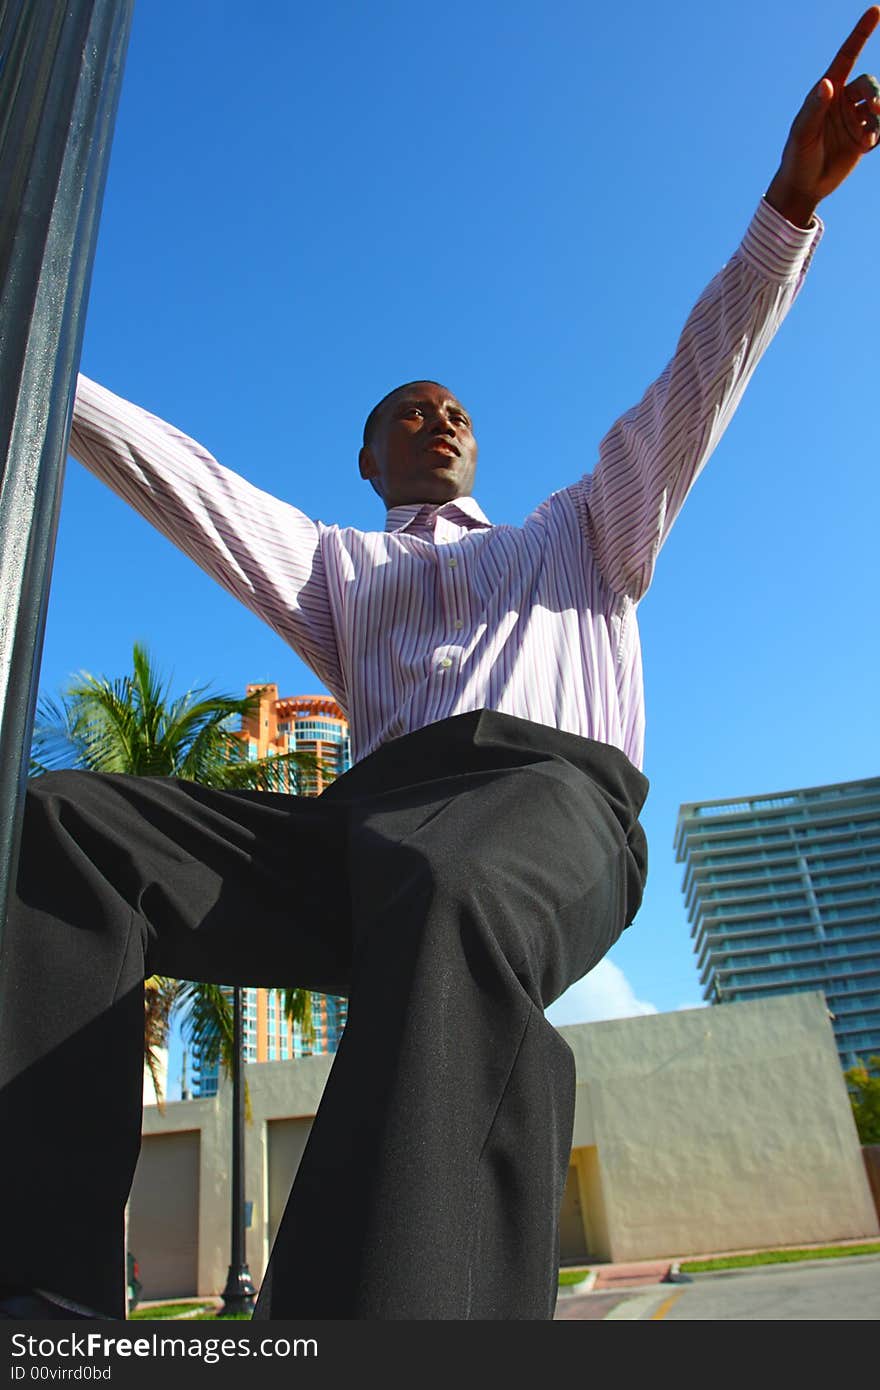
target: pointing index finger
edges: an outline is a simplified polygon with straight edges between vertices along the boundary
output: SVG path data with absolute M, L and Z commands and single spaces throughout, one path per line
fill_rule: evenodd
M 833 84 L 836 92 L 844 84 L 866 42 L 880 21 L 880 7 L 874 5 L 864 13 L 849 36 L 840 49 L 824 74 Z

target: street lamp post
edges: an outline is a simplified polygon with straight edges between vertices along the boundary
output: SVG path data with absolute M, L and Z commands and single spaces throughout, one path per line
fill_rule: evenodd
M 233 992 L 232 1156 L 231 1259 L 225 1288 L 222 1295 L 224 1302 L 219 1316 L 228 1316 L 254 1310 L 256 1291 L 246 1262 L 244 1184 L 245 1165 L 244 1148 L 244 1076 L 242 1001 L 241 987 L 235 986 Z
M 134 0 L 5 0 L 0 5 L 0 930 L 17 861 L 24 793 L 63 472 L 97 230 Z

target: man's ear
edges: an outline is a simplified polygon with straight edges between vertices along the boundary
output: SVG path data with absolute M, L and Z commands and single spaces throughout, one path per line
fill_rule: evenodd
M 362 446 L 359 455 L 359 469 L 362 479 L 370 481 L 372 487 L 383 502 L 385 501 L 378 479 L 379 475 L 375 459 L 371 449 L 367 446 Z
M 377 475 L 377 471 L 375 461 L 371 449 L 366 445 L 361 448 L 359 455 L 359 466 L 360 476 L 365 480 L 373 480 Z

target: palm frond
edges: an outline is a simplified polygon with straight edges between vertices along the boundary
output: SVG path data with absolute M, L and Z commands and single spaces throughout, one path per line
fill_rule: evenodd
M 145 1033 L 144 1038 L 144 1059 L 152 1080 L 159 1110 L 164 1110 L 160 1069 L 159 1050 L 167 1046 L 171 1015 L 182 988 L 181 982 L 163 976 L 150 976 L 144 982 Z
M 134 776 L 143 773 L 145 760 L 135 712 L 131 699 L 130 679 L 126 677 L 113 681 L 81 672 L 79 683 L 69 686 L 63 697 L 69 728 L 80 751 L 81 764 L 90 770 L 107 773 L 131 772 Z
M 228 790 L 288 791 L 287 780 L 282 774 L 282 769 L 290 769 L 290 791 L 297 792 L 301 790 L 303 774 L 325 773 L 325 766 L 313 753 L 297 750 L 291 750 L 273 756 L 250 760 L 231 760 L 218 765 L 216 769 L 216 780 L 211 785 Z M 330 780 L 329 769 L 326 780 Z
M 315 1035 L 312 1004 L 313 1000 L 313 995 L 311 991 L 299 988 L 284 988 L 282 992 L 283 996 L 283 1007 L 284 1015 L 291 1024 L 298 1025 L 303 1042 L 307 1045 L 311 1045 L 314 1041 Z
M 170 680 L 163 690 L 158 672 L 152 665 L 146 647 L 136 642 L 133 647 L 133 675 L 129 682 L 133 706 L 137 714 L 141 740 L 145 755 L 149 758 L 153 751 L 157 753 L 165 742 L 163 738 L 167 701 L 170 690 Z M 158 755 L 161 761 L 168 756 L 165 749 Z
M 165 739 L 177 749 L 177 772 L 191 780 L 200 780 L 199 772 L 211 766 L 212 760 L 223 760 L 226 755 L 226 745 L 233 736 L 230 727 L 231 720 L 240 720 L 245 712 L 245 702 L 226 695 L 215 695 L 202 699 L 203 690 L 194 690 L 179 698 L 166 712 Z
M 30 756 L 30 770 L 32 777 L 63 768 L 80 766 L 83 758 L 83 749 L 72 728 L 66 705 L 43 695 L 38 702 L 35 717 Z
M 229 987 L 199 982 L 185 982 L 178 1002 L 183 1015 L 182 1030 L 188 1042 L 197 1049 L 201 1064 L 211 1066 L 219 1064 L 227 1078 L 232 1076 L 234 1061 L 234 1007 Z M 243 1067 L 245 1118 L 249 1124 L 252 1117 L 251 1099 L 245 1071 Z
M 182 1030 L 188 1042 L 197 1049 L 202 1063 L 212 1066 L 219 1063 L 227 1077 L 231 1075 L 234 1053 L 233 1004 L 221 985 L 188 981 L 184 983 L 177 1003 L 182 1016 Z

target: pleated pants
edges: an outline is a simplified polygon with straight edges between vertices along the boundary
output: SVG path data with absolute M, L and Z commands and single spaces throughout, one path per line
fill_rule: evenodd
M 18 878 L 6 928 L 0 977 L 0 1283 L 49 1290 L 109 1317 L 124 1317 L 123 1215 L 140 1147 L 144 1017 L 142 980 L 151 973 L 230 985 L 297 986 L 348 998 L 348 1017 L 261 1286 L 256 1319 L 551 1319 L 556 1302 L 560 1208 L 572 1140 L 575 1082 L 572 1051 L 544 1016 L 544 1008 L 600 961 L 637 912 L 647 872 L 647 844 L 638 819 L 648 781 L 616 748 L 493 711 L 478 711 L 439 722 L 382 746 L 315 798 L 251 792 L 217 792 L 182 780 L 63 772 L 44 775 L 29 784 Z

